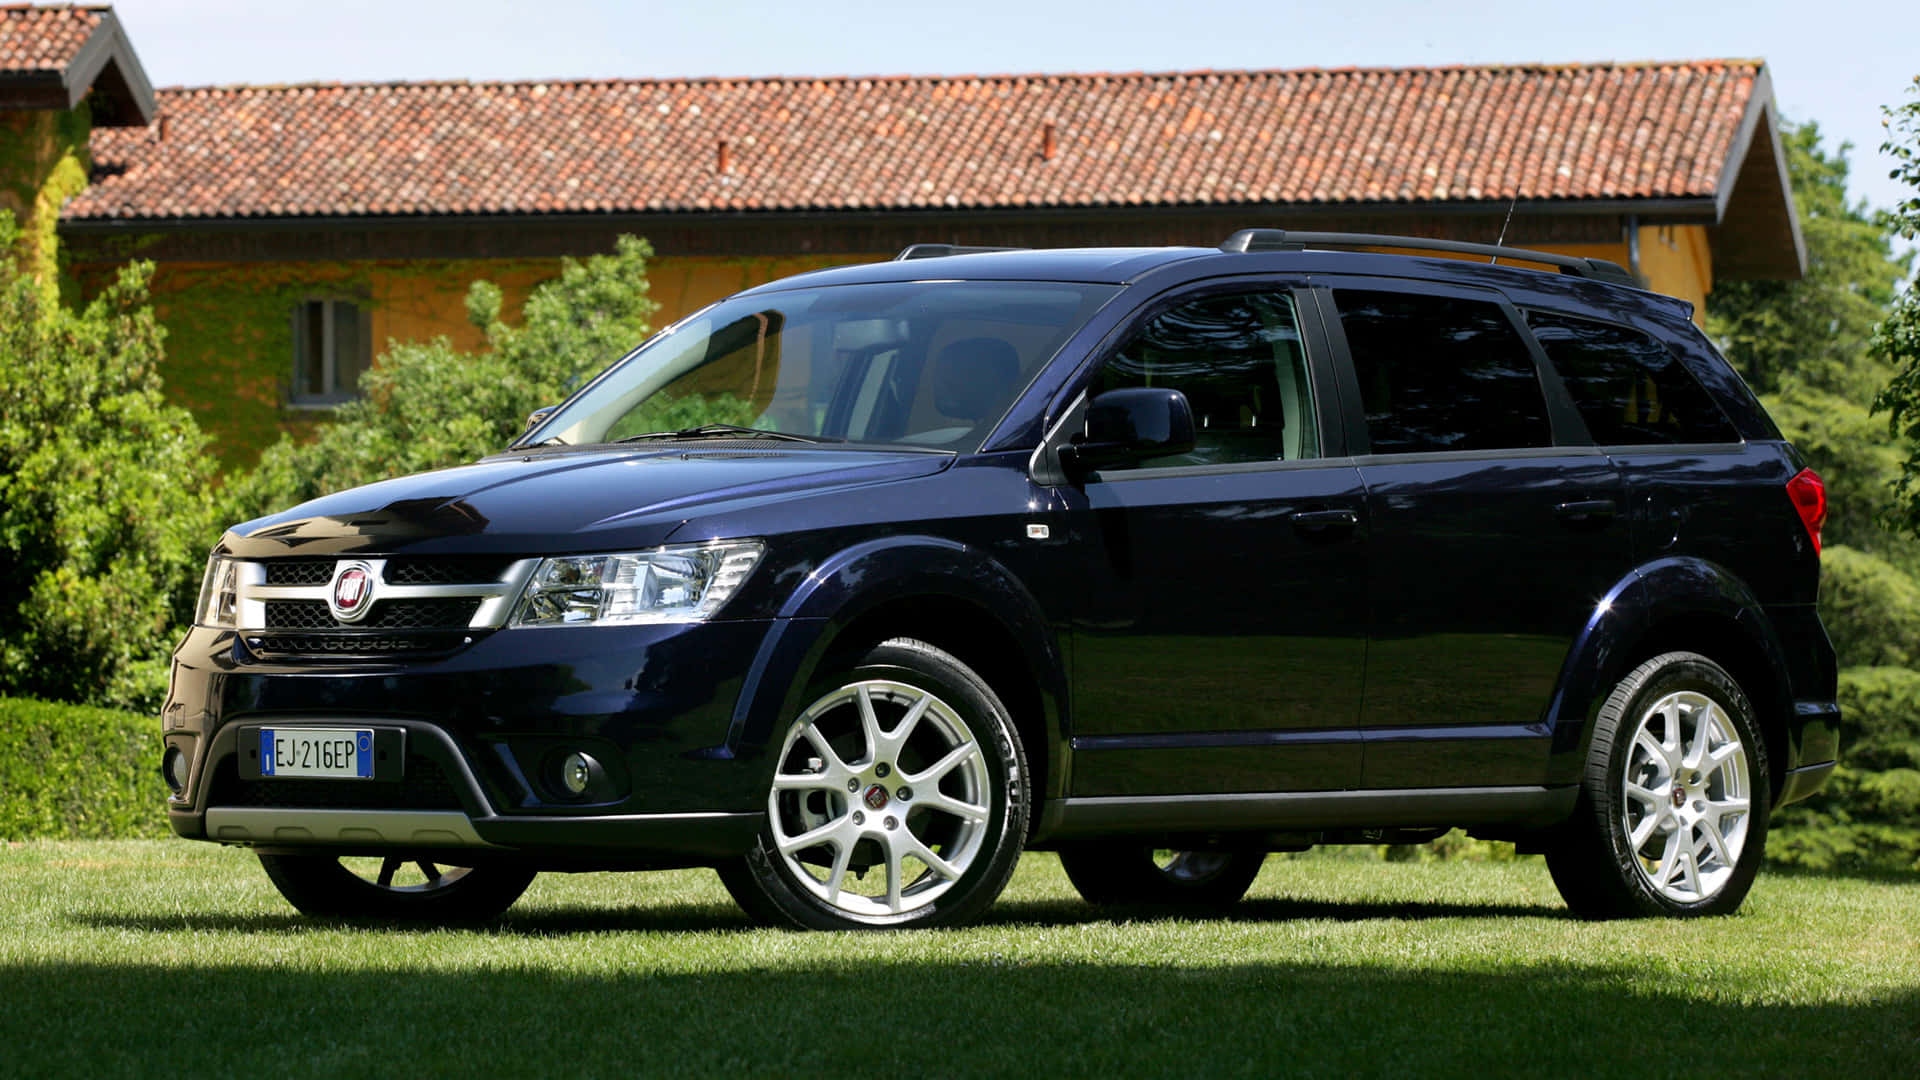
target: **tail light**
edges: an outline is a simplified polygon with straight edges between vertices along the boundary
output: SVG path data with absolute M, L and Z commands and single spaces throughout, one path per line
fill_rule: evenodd
M 1825 485 L 1819 475 L 1809 468 L 1802 470 L 1787 483 L 1786 490 L 1812 541 L 1816 554 L 1820 552 L 1822 543 L 1821 534 L 1827 515 L 1827 501 Z

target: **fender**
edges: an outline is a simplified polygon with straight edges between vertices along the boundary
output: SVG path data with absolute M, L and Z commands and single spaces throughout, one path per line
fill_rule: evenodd
M 726 746 L 735 757 L 761 756 L 780 733 L 781 722 L 805 707 L 804 695 L 845 628 L 882 604 L 908 597 L 941 596 L 968 602 L 1002 625 L 1012 635 L 1033 679 L 1040 688 L 1049 770 L 1038 794 L 1048 798 L 1065 791 L 1066 752 L 1062 734 L 1066 704 L 1065 667 L 1059 644 L 1035 597 L 1015 575 L 984 550 L 940 537 L 908 534 L 880 538 L 849 547 L 824 560 L 785 601 L 755 657 L 735 705 Z
M 1655 627 L 1671 618 L 1706 615 L 1725 620 L 1762 654 L 1770 668 L 1786 678 L 1785 652 L 1753 591 L 1727 568 L 1698 557 L 1667 557 L 1643 564 L 1618 581 L 1603 596 L 1569 650 L 1555 691 L 1542 716 L 1551 734 L 1549 783 L 1579 783 L 1597 714 L 1614 685 L 1630 671 L 1642 642 Z M 1779 702 L 1755 700 L 1754 704 L 1763 714 Z M 1791 701 L 1791 688 L 1781 685 L 1782 699 Z

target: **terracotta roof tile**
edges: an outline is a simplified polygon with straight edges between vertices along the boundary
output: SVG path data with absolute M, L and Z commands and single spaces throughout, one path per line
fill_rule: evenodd
M 0 74 L 27 72 L 64 72 L 110 9 L 105 7 L 8 5 L 0 8 Z
M 155 126 L 93 133 L 94 158 L 109 173 L 66 206 L 67 219 L 197 218 L 1025 207 L 1701 197 L 1712 195 L 1762 69 L 1758 60 L 1668 63 L 1125 74 L 251 86 L 162 90 Z M 1043 156 L 1046 125 L 1054 125 L 1055 154 Z

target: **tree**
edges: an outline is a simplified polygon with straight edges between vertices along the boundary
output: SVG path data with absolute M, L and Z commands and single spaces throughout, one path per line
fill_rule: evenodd
M 151 263 L 134 263 L 83 309 L 69 309 L 10 258 L 0 257 L 0 541 L 0 693 L 155 710 L 165 689 L 167 654 L 188 619 L 211 540 L 208 493 L 216 468 L 188 411 L 165 403 L 160 374 L 164 334 L 146 302 Z M 17 232 L 10 214 L 0 213 L 0 252 L 11 249 Z
M 487 281 L 474 281 L 467 298 L 468 318 L 485 333 L 487 348 L 471 353 L 455 349 L 444 337 L 426 342 L 393 342 L 362 379 L 363 397 L 340 407 L 313 438 L 302 442 L 286 436 L 265 451 L 256 469 L 233 480 L 223 507 L 228 523 L 250 519 L 334 491 L 393 476 L 469 462 L 505 447 L 523 430 L 529 412 L 559 402 L 580 382 L 645 339 L 656 304 L 649 298 L 645 267 L 651 251 L 644 241 L 623 235 L 612 254 L 563 261 L 560 275 L 531 291 L 519 327 L 504 322 L 501 289 Z
M 1893 377 L 1876 402 L 1876 409 L 1887 411 L 1890 431 L 1904 437 L 1909 448 L 1896 486 L 1897 506 L 1893 516 L 1907 531 L 1920 536 L 1920 285 L 1910 282 L 1873 336 L 1871 347 L 1875 360 L 1894 369 Z M 1900 236 L 1910 240 L 1920 239 L 1920 75 L 1908 90 L 1913 99 L 1900 106 L 1884 108 L 1889 137 L 1881 149 L 1897 162 L 1890 175 L 1909 186 L 1915 193 L 1901 200 L 1891 218 Z

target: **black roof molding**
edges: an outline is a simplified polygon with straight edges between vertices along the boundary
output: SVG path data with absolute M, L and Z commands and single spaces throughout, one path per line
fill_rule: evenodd
M 94 121 L 95 126 L 144 127 L 153 121 L 156 108 L 155 91 L 115 13 L 107 10 L 100 12 L 101 21 L 63 71 L 25 71 L 0 73 L 0 109 L 66 110 L 75 108 L 91 91 L 95 92 Z
M 1382 247 L 1490 257 L 1490 261 L 1500 258 L 1555 266 L 1560 272 L 1611 283 L 1640 287 L 1640 283 L 1625 269 L 1610 261 L 1513 247 L 1451 240 L 1380 234 L 1293 231 L 1263 228 L 1245 228 L 1237 231 L 1218 246 L 1225 253 L 1243 253 L 1261 251 L 1301 250 L 1308 248 L 1371 248 Z

